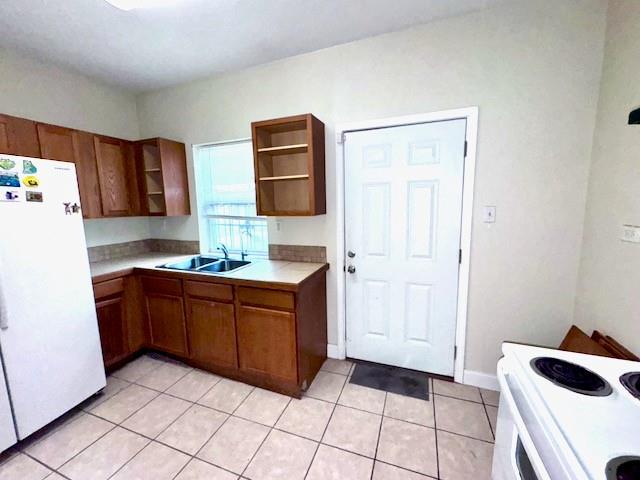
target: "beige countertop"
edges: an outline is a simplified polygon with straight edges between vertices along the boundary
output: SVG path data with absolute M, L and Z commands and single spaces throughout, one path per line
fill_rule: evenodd
M 225 278 L 231 280 L 235 280 L 259 282 L 270 282 L 297 285 L 319 270 L 325 268 L 328 264 L 267 260 L 255 260 L 250 264 L 227 273 L 215 273 L 183 272 L 190 275 L 199 276 Z M 91 274 L 94 279 L 100 277 L 115 276 L 119 273 L 126 274 L 132 272 L 134 268 L 145 269 L 167 272 L 176 272 L 176 270 L 171 270 L 156 268 L 160 265 L 193 257 L 195 255 L 180 255 L 153 252 L 125 257 L 116 259 L 90 263 Z

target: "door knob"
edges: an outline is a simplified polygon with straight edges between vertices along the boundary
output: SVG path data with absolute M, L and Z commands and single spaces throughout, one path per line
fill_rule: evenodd
M 347 252 L 347 256 L 350 258 L 354 258 L 356 256 L 355 252 L 354 252 L 350 250 Z
M 348 273 L 352 274 L 355 273 L 356 269 L 355 266 L 351 265 L 349 265 L 347 269 Z

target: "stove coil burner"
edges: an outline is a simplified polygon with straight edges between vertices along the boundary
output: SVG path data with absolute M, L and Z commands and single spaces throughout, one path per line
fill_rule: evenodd
M 531 366 L 535 372 L 559 386 L 580 394 L 592 396 L 607 396 L 612 393 L 612 389 L 608 382 L 598 375 L 582 366 L 552 357 L 539 357 L 531 360 Z
M 640 399 L 640 372 L 632 372 L 624 374 L 620 377 L 620 381 L 625 388 L 635 397 Z
M 606 470 L 606 480 L 640 480 L 640 457 L 628 456 L 624 456 L 622 457 L 618 457 L 611 460 L 607 463 Z

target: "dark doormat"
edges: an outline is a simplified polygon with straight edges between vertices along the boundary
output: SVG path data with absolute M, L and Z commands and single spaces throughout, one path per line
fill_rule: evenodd
M 411 397 L 425 400 L 429 400 L 429 377 L 426 373 L 390 366 L 366 362 L 357 361 L 355 368 L 350 380 L 350 383 Z

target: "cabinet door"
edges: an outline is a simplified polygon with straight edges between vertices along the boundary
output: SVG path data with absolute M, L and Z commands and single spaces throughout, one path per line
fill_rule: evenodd
M 94 143 L 100 188 L 102 203 L 103 216 L 129 216 L 132 212 L 129 193 L 130 173 L 127 168 L 127 147 L 124 141 L 105 137 L 94 136 Z
M 36 123 L 30 120 L 4 115 L 0 115 L 0 153 L 40 158 L 40 149 L 36 127 Z
M 75 162 L 75 155 L 73 139 L 73 130 L 66 128 L 52 125 L 42 124 L 37 124 L 37 130 L 41 153 L 42 158 L 61 161 Z
M 42 157 L 47 159 L 71 162 L 75 163 L 83 216 L 85 218 L 98 218 L 102 216 L 101 201 L 93 138 L 93 134 L 88 133 L 48 124 L 38 124 L 37 129 Z
M 240 368 L 249 371 L 292 382 L 297 382 L 296 334 L 295 321 L 295 314 L 287 312 L 248 306 L 240 306 L 239 310 L 237 330 Z
M 154 294 L 147 294 L 146 299 L 151 345 L 157 349 L 178 355 L 187 356 L 185 324 L 185 318 L 182 297 L 178 297 Z
M 124 358 L 129 353 L 128 346 L 123 298 L 120 296 L 100 301 L 96 303 L 96 308 L 102 351 L 105 367 L 109 367 L 116 362 Z
M 234 308 L 232 304 L 221 303 L 205 300 L 191 298 L 187 300 L 187 328 L 191 358 L 203 363 L 231 367 L 237 367 L 236 341 L 235 329 Z

